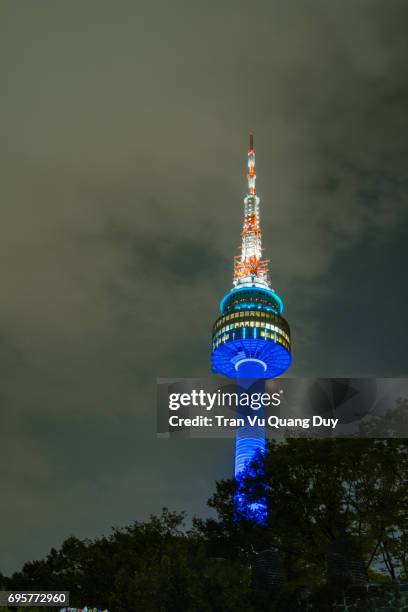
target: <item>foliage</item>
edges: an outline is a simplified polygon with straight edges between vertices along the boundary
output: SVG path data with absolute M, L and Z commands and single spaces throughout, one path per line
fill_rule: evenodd
M 215 550 L 228 544 L 231 555 L 248 555 L 251 547 L 262 549 L 269 548 L 279 550 L 284 555 L 288 576 L 295 581 L 304 580 L 308 584 L 320 585 L 324 579 L 327 550 L 331 542 L 346 537 L 356 542 L 364 558 L 367 570 L 386 573 L 391 579 L 407 578 L 408 498 L 408 440 L 346 439 L 326 439 L 322 440 L 290 439 L 282 444 L 271 443 L 265 456 L 252 463 L 239 482 L 225 481 L 218 483 L 216 492 L 209 503 L 218 513 L 218 520 L 195 521 L 197 531 L 205 535 Z M 237 495 L 246 497 L 248 502 L 262 501 L 267 507 L 267 519 L 265 525 L 256 525 L 245 512 L 237 513 L 235 501 Z
M 205 542 L 182 531 L 183 515 L 164 509 L 161 517 L 153 517 L 145 523 L 136 523 L 125 529 L 115 529 L 109 537 L 85 541 L 72 537 L 65 541 L 59 551 L 52 549 L 46 559 L 25 564 L 21 572 L 14 574 L 8 582 L 7 589 L 17 589 L 21 586 L 54 590 L 69 590 L 71 595 L 71 605 L 81 607 L 86 604 L 119 612 L 148 611 L 211 610 L 251 610 L 248 597 L 249 569 L 238 562 L 228 564 L 208 556 Z
M 58 550 L 52 549 L 45 559 L 28 563 L 10 578 L 2 577 L 3 589 L 29 588 L 71 591 L 71 605 L 81 607 L 87 604 L 114 612 L 207 611 L 304 610 L 305 592 L 313 603 L 313 610 L 330 609 L 329 604 L 339 594 L 341 585 L 329 585 L 326 580 L 326 554 L 331 543 L 345 537 L 355 542 L 361 552 L 370 581 L 407 579 L 408 531 L 408 441 L 393 439 L 326 439 L 322 440 L 290 439 L 286 442 L 271 444 L 265 456 L 259 456 L 238 481 L 231 480 L 219 482 L 209 504 L 217 513 L 217 518 L 195 521 L 192 529 L 186 532 L 183 526 L 184 515 L 164 509 L 161 516 L 120 529 L 114 529 L 110 535 L 92 540 L 67 539 Z M 253 584 L 251 568 L 256 554 L 267 549 L 278 551 L 282 558 L 288 581 L 280 588 L 272 591 L 267 585 Z M 236 499 L 244 497 L 249 502 L 264 502 L 267 507 L 267 520 L 263 523 L 255 522 L 251 513 L 237 507 Z

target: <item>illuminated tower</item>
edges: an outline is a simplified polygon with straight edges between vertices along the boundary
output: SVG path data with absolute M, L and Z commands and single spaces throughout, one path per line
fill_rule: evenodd
M 268 269 L 268 261 L 262 258 L 260 219 L 260 199 L 256 192 L 255 156 L 252 132 L 248 154 L 248 192 L 244 198 L 244 222 L 241 234 L 242 242 L 240 255 L 235 258 L 233 287 L 222 299 L 220 305 L 221 314 L 213 326 L 211 359 L 213 372 L 230 378 L 253 379 L 264 379 L 277 377 L 282 374 L 289 368 L 291 361 L 290 327 L 283 317 L 283 302 L 277 293 L 271 288 Z M 236 433 L 235 476 L 239 473 L 256 450 L 265 450 L 265 433 L 263 428 L 245 428 L 238 428 Z

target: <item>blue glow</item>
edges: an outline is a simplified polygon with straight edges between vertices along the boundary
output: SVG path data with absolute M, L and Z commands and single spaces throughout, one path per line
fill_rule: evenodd
M 262 374 L 267 370 L 267 366 L 265 362 L 259 359 L 255 358 L 249 358 L 245 357 L 240 359 L 234 363 L 235 370 L 239 373 L 239 378 L 262 378 Z
M 262 427 L 248 427 L 238 427 L 236 431 L 235 460 L 234 474 L 237 477 L 239 473 L 243 471 L 245 467 L 253 458 L 258 451 L 264 453 L 266 448 L 265 435 L 265 429 Z
M 284 373 L 290 367 L 291 361 L 290 344 L 275 332 L 272 338 L 260 323 L 252 326 L 240 327 L 230 334 L 226 332 L 221 343 L 213 349 L 211 357 L 212 371 L 228 378 L 253 380 L 274 378 Z M 259 524 L 265 523 L 267 514 L 266 503 L 261 499 L 254 502 L 247 499 L 245 494 L 240 491 L 240 477 L 245 473 L 245 469 L 256 454 L 264 454 L 266 449 L 265 429 L 262 425 L 250 426 L 245 418 L 244 425 L 236 428 L 235 457 L 234 474 L 238 484 L 238 490 L 234 502 L 237 513 Z M 273 312 L 279 314 L 283 313 L 283 301 L 273 290 L 255 287 L 236 287 L 223 296 L 220 305 L 221 314 L 241 310 L 260 310 Z M 255 296 L 251 292 L 263 293 L 270 305 L 254 302 Z M 230 302 L 238 292 L 246 292 L 242 296 L 245 301 L 231 306 Z M 218 338 L 213 347 L 219 342 L 218 331 L 212 338 Z M 244 407 L 238 407 L 238 417 Z M 260 336 L 262 329 L 264 334 Z
M 263 310 L 272 311 L 274 310 L 271 306 L 261 305 L 253 303 L 248 302 L 246 303 L 241 303 L 238 305 L 234 305 L 233 310 L 238 310 L 245 309 L 254 310 L 252 309 Z
M 265 428 L 262 424 L 251 426 L 245 417 L 251 412 L 248 407 L 238 405 L 238 417 L 244 417 L 244 425 L 236 427 L 235 456 L 234 474 L 239 488 L 242 486 L 241 479 L 245 469 L 255 456 L 264 455 L 266 450 Z M 236 510 L 238 514 L 243 515 L 255 522 L 262 525 L 266 521 L 267 513 L 266 504 L 261 501 L 254 502 L 247 499 L 245 494 L 238 492 L 234 501 Z M 255 360 L 249 360 L 240 363 L 239 372 L 240 377 L 248 379 L 262 377 L 262 373 L 264 364 Z M 261 419 L 265 418 L 265 412 L 262 407 L 256 415 Z M 262 383 L 262 391 L 265 387 Z
M 235 363 L 239 360 L 244 358 L 251 359 L 258 359 L 262 361 L 266 364 L 267 368 L 258 378 L 274 378 L 284 373 L 289 367 L 291 363 L 291 356 L 289 350 L 279 343 L 269 339 L 266 342 L 264 338 L 246 338 L 244 337 L 222 343 L 213 351 L 211 357 L 212 367 L 212 371 L 230 378 L 244 378 L 245 376 L 235 370 Z
M 278 308 L 279 314 L 283 314 L 284 306 L 282 299 L 272 290 L 263 288 L 255 287 L 239 287 L 231 290 L 231 291 L 224 295 L 220 303 L 220 310 L 221 314 L 224 314 L 224 310 L 225 302 L 232 297 L 233 294 L 244 291 L 248 292 L 252 290 L 263 293 L 270 298 L 274 299 L 278 304 Z M 270 310 L 274 310 L 271 307 Z

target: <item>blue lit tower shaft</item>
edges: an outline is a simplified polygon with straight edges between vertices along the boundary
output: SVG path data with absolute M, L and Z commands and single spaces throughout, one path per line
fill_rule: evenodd
M 233 288 L 222 298 L 220 305 L 220 315 L 213 326 L 211 359 L 213 372 L 232 378 L 241 379 L 265 379 L 277 377 L 282 374 L 289 368 L 291 361 L 291 351 L 290 328 L 283 316 L 283 301 L 271 287 L 269 279 L 268 262 L 262 258 L 260 219 L 260 199 L 256 193 L 255 182 L 255 155 L 252 133 L 248 153 L 248 192 L 244 198 L 244 222 L 241 234 L 242 242 L 240 255 L 235 259 Z M 236 435 L 235 464 L 235 477 L 239 474 L 256 451 L 265 451 L 265 431 L 261 428 L 253 429 L 247 426 L 237 428 Z M 243 412 L 239 406 L 238 413 Z
M 265 427 L 258 425 L 250 426 L 247 420 L 247 416 L 256 416 L 261 419 L 265 416 L 265 411 L 263 407 L 259 408 L 256 412 L 249 408 L 240 401 L 237 410 L 237 417 L 243 417 L 245 425 L 241 425 L 236 428 L 235 449 L 235 457 L 234 474 L 237 475 L 242 472 L 246 465 L 253 457 L 257 451 L 264 452 L 265 448 Z M 241 379 L 237 385 L 239 385 L 238 396 L 242 393 L 261 393 L 265 392 L 264 379 Z

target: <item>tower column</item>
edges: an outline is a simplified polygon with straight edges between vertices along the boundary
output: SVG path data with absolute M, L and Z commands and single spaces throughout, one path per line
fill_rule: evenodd
M 247 161 L 247 178 L 248 190 L 244 198 L 244 220 L 241 235 L 241 254 L 235 259 L 233 287 L 221 300 L 220 308 L 221 314 L 213 325 L 212 344 L 212 371 L 227 377 L 238 379 L 242 390 L 259 384 L 261 394 L 264 389 L 264 380 L 282 375 L 289 367 L 291 362 L 291 343 L 289 326 L 283 315 L 283 301 L 271 286 L 269 279 L 268 261 L 262 258 L 262 240 L 260 224 L 260 200 L 256 191 L 255 155 L 253 136 L 251 133 Z M 239 475 L 257 451 L 265 451 L 265 428 L 260 426 L 251 427 L 245 418 L 245 426 L 237 428 L 235 450 L 235 476 Z M 238 416 L 248 414 L 247 406 L 239 405 Z M 238 507 L 246 501 L 237 499 Z M 264 417 L 259 410 L 257 416 Z M 251 415 L 256 413 L 249 409 Z

